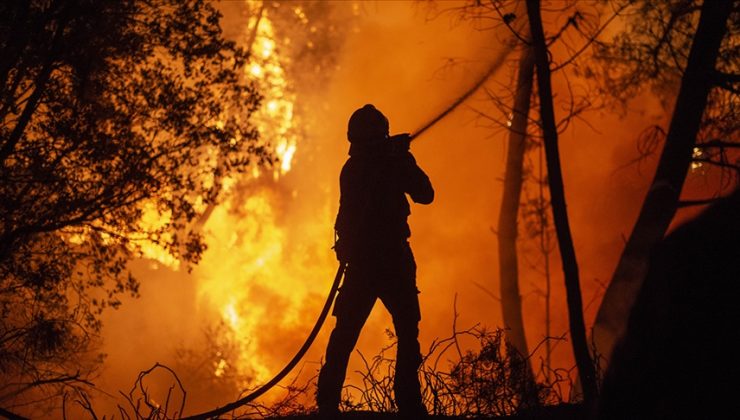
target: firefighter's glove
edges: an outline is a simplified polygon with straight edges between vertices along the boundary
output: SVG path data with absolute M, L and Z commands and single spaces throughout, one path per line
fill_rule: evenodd
M 392 152 L 397 155 L 401 155 L 409 151 L 411 139 L 411 135 L 408 133 L 403 133 L 390 137 L 390 141 L 392 146 Z
M 344 263 L 348 261 L 348 256 L 349 252 L 348 248 L 347 241 L 343 241 L 338 239 L 335 243 L 333 248 L 335 252 L 338 262 Z

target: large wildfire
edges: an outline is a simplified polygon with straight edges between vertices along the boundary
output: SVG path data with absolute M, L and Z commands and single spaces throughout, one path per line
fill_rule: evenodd
M 245 77 L 255 80 L 264 98 L 253 122 L 279 159 L 274 165 L 225 180 L 218 205 L 200 208 L 204 215 L 200 229 L 209 247 L 191 273 L 157 247 L 145 248 L 146 258 L 131 265 L 142 282 L 141 297 L 106 315 L 104 352 L 109 354 L 101 385 L 109 390 L 128 389 L 137 372 L 159 361 L 175 368 L 188 388 L 187 412 L 235 400 L 241 391 L 268 381 L 298 349 L 311 328 L 327 294 L 337 265 L 332 250 L 333 224 L 338 202 L 338 174 L 346 156 L 345 123 L 352 110 L 371 102 L 389 116 L 392 133 L 412 131 L 440 111 L 470 84 L 470 74 L 480 74 L 502 47 L 496 34 L 459 25 L 452 27 L 444 17 L 429 20 L 423 10 L 409 2 L 373 4 L 330 2 L 331 9 L 342 9 L 317 26 L 299 5 L 250 2 L 228 6 L 228 30 L 253 53 Z M 485 110 L 487 101 L 483 93 L 444 120 L 411 147 L 420 165 L 428 172 L 437 192 L 437 201 L 427 208 L 413 207 L 410 219 L 422 308 L 421 342 L 424 349 L 436 338 L 450 335 L 454 319 L 460 328 L 481 323 L 493 328 L 501 325 L 498 291 L 495 225 L 500 202 L 506 132 L 493 130 L 470 109 Z M 562 136 L 565 178 L 575 240 L 581 266 L 586 320 L 590 324 L 622 245 L 622 236 L 629 230 L 648 179 L 633 170 L 616 170 L 635 152 L 633 128 L 664 121 L 666 111 L 646 97 L 641 114 L 630 114 L 626 120 L 596 113 L 585 118 L 598 120 L 599 133 L 578 122 Z M 319 47 L 311 38 L 297 39 L 285 35 L 285 20 L 277 21 L 278 6 L 282 15 L 291 14 L 308 33 L 343 26 L 347 42 L 335 46 L 336 66 L 318 68 L 316 73 L 330 80 L 312 86 L 294 83 L 297 58 L 289 54 L 299 42 L 308 50 Z M 542 261 L 534 243 L 523 244 L 522 285 L 528 339 L 532 349 L 545 338 Z M 371 356 L 390 341 L 383 332 L 393 325 L 379 303 L 361 335 L 358 351 Z M 568 329 L 564 294 L 556 251 L 551 258 L 553 276 L 551 336 L 564 336 Z M 301 377 L 310 378 L 318 369 L 332 322 L 331 317 L 304 362 Z M 554 344 L 553 366 L 570 370 L 573 364 L 569 345 L 558 339 Z M 489 83 L 496 85 L 511 83 L 512 66 L 504 66 Z M 353 359 L 347 377 L 351 377 L 360 360 Z M 541 347 L 533 360 L 538 364 L 545 358 Z
M 255 81 L 263 98 L 261 107 L 251 119 L 262 137 L 271 147 L 277 159 L 270 168 L 255 166 L 247 174 L 227 176 L 223 183 L 218 204 L 199 208 L 203 215 L 198 223 L 209 249 L 187 279 L 193 283 L 193 302 L 179 302 L 193 312 L 198 320 L 188 337 L 196 337 L 194 342 L 172 343 L 175 350 L 175 365 L 186 366 L 197 359 L 198 367 L 181 373 L 187 382 L 204 381 L 209 384 L 220 381 L 233 392 L 267 381 L 299 341 L 303 330 L 321 299 L 322 288 L 333 267 L 330 253 L 331 221 L 328 202 L 311 213 L 315 217 L 291 220 L 299 190 L 284 178 L 292 169 L 298 143 L 300 118 L 296 112 L 296 92 L 286 73 L 285 64 L 288 58 L 278 55 L 279 46 L 292 41 L 278 38 L 268 8 L 260 2 L 246 2 L 242 7 L 241 27 L 235 38 L 251 51 L 251 60 L 243 77 Z M 150 262 L 144 280 L 158 272 L 182 273 L 181 263 L 153 243 L 142 248 L 144 255 Z M 145 208 L 143 223 L 156 224 L 162 221 L 155 209 Z M 299 6 L 290 10 L 304 26 L 309 22 Z M 233 398 L 234 394 L 217 397 L 223 401 Z M 289 226 L 297 226 L 302 239 Z M 198 329 L 204 336 L 198 338 Z

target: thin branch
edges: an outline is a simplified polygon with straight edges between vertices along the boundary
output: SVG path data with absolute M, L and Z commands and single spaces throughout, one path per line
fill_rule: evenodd
M 701 206 L 705 205 L 712 204 L 724 198 L 725 197 L 715 197 L 713 198 L 702 199 L 688 200 L 679 200 L 677 206 L 680 208 L 684 208 L 694 206 Z
M 27 418 L 19 415 L 7 410 L 0 407 L 0 416 L 6 417 L 7 419 L 12 420 L 30 420 Z
M 692 158 L 692 162 L 711 165 L 727 169 L 732 169 L 736 171 L 740 172 L 740 164 L 733 164 L 722 161 L 717 161 L 707 158 Z
M 625 3 L 609 17 L 605 23 L 585 42 L 583 46 L 567 59 L 563 62 L 552 69 L 551 72 L 556 72 L 569 64 L 573 61 L 589 47 L 603 31 L 620 13 L 623 10 L 627 7 L 628 3 Z
M 709 148 L 740 148 L 740 143 L 730 142 L 717 139 L 711 139 L 713 140 L 706 141 L 702 143 L 697 143 L 694 147 L 702 149 Z
M 497 2 L 493 1 L 495 2 L 491 2 L 496 12 L 499 16 L 501 20 L 516 38 L 520 40 L 524 45 L 529 46 L 531 42 L 527 38 L 521 35 L 518 30 L 513 27 L 510 23 L 513 19 L 509 16 L 514 16 L 515 20 L 516 16 L 512 14 L 503 14 L 498 6 Z

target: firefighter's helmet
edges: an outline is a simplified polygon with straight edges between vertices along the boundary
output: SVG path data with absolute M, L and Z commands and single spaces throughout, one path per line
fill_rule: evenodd
M 354 112 L 349 120 L 348 127 L 347 136 L 350 143 L 367 143 L 376 141 L 387 138 L 389 131 L 389 123 L 387 118 L 376 108 L 372 104 L 367 104 Z

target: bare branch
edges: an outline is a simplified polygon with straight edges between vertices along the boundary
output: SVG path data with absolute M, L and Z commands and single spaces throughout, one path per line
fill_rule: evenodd
M 563 68 L 572 62 L 585 51 L 617 16 L 619 16 L 620 12 L 625 9 L 628 5 L 628 3 L 624 3 L 613 13 L 601 27 L 596 30 L 592 36 L 590 36 L 578 50 L 563 62 L 556 66 L 551 70 L 554 73 Z

